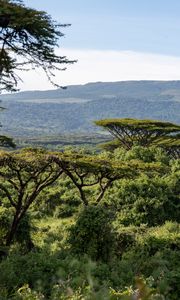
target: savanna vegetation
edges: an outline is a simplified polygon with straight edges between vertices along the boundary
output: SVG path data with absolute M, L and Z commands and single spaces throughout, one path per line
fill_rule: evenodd
M 109 131 L 115 139 L 103 146 L 104 150 L 73 148 L 54 152 L 43 148 L 27 148 L 5 151 L 4 146 L 14 146 L 12 140 L 3 135 L 0 138 L 0 230 L 0 300 L 67 300 L 115 300 L 120 299 L 135 300 L 178 300 L 180 296 L 180 228 L 179 221 L 180 169 L 179 150 L 180 126 L 170 123 L 151 120 L 121 119 L 98 120 L 96 124 Z M 55 54 L 54 49 L 57 45 L 57 39 L 63 35 L 59 30 L 59 26 L 44 12 L 26 8 L 20 0 L 0 0 L 0 90 L 16 91 L 19 78 L 16 73 L 19 68 L 42 67 L 51 82 L 55 70 L 59 69 L 60 65 L 74 62 Z M 91 111 L 96 111 L 96 104 Z
M 0 253 L 1 257 L 0 266 L 0 299 L 134 299 L 179 299 L 180 249 L 179 211 L 180 177 L 180 170 L 179 159 L 168 152 L 154 142 L 142 146 L 134 134 L 132 146 L 127 149 L 126 145 L 121 143 L 114 149 L 98 151 L 72 148 L 59 152 L 29 148 L 13 151 L 0 151 L 0 175 L 1 179 L 0 188 L 1 199 L 0 206 Z M 178 125 L 164 123 L 164 134 L 160 133 L 160 138 L 166 138 L 167 134 L 173 138 L 178 134 Z M 144 122 L 130 119 L 129 126 Z M 157 131 L 150 135 L 152 141 L 152 135 L 157 139 Z M 145 124 L 154 122 L 145 120 Z M 115 120 L 122 124 L 123 120 Z M 102 124 L 103 120 L 98 122 Z

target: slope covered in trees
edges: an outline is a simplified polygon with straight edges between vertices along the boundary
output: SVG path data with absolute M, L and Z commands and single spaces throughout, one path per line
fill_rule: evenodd
M 0 95 L 3 101 L 3 105 L 8 108 L 1 115 L 4 131 L 15 136 L 39 136 L 56 135 L 64 133 L 90 133 L 99 132 L 99 128 L 97 128 L 93 125 L 93 121 L 100 119 L 113 118 L 128 118 L 151 119 L 159 120 L 176 123 L 180 123 L 180 81 L 163 82 L 149 81 L 133 82 L 99 83 L 93 83 L 80 86 L 70 86 L 65 90 L 41 91 L 23 92 L 10 95 Z

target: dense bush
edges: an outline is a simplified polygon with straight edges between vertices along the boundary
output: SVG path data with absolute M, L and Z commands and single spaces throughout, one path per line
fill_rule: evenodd
M 32 226 L 29 214 L 26 214 L 21 220 L 17 229 L 17 231 L 15 235 L 15 239 L 14 240 L 20 244 L 24 249 L 29 251 L 33 249 L 34 247 L 34 245 L 32 241 L 31 234 L 35 228 Z
M 153 178 L 149 178 L 146 176 L 142 176 L 138 179 L 133 181 L 126 181 L 116 184 L 116 187 L 114 187 L 114 191 L 116 195 L 112 201 L 115 202 L 114 204 L 119 212 L 119 220 L 126 225 L 131 224 L 139 225 L 143 223 L 147 224 L 150 226 L 154 226 L 159 224 L 163 224 L 166 220 L 170 220 L 178 221 L 180 217 L 180 212 L 178 208 L 179 202 L 179 196 L 177 192 L 179 189 L 179 178 L 173 178 L 170 176 L 162 178 L 157 177 Z
M 33 212 L 39 212 L 35 214 L 40 216 L 40 218 L 44 216 L 52 216 L 64 218 L 72 216 L 78 209 L 81 203 L 78 193 L 71 181 L 66 177 L 62 176 L 57 182 L 50 187 L 45 189 L 38 198 L 36 203 L 33 206 Z
M 0 245 L 3 245 L 5 240 L 5 237 L 9 228 L 10 224 L 10 214 L 8 209 L 2 206 L 0 206 Z
M 114 215 L 112 212 L 101 206 L 90 206 L 83 208 L 78 217 L 76 224 L 70 228 L 70 235 L 68 241 L 71 246 L 72 252 L 79 254 L 88 254 L 92 259 L 97 260 L 101 260 L 105 261 L 109 260 L 111 255 L 113 251 L 114 239 L 114 235 L 113 231 L 112 222 Z
M 20 299 L 31 299 L 32 295 L 36 295 L 38 300 L 41 300 L 41 293 L 47 299 L 53 300 L 60 299 L 78 299 L 85 299 L 89 300 L 98 299 L 123 299 L 122 296 L 129 295 L 136 290 L 136 284 L 135 280 L 136 276 L 144 278 L 150 288 L 160 294 L 164 295 L 164 299 L 178 300 L 180 291 L 179 288 L 180 255 L 179 247 L 180 240 L 178 224 L 169 222 L 164 225 L 159 227 L 149 228 L 144 226 L 140 227 L 121 227 L 118 232 L 120 244 L 116 244 L 113 248 L 121 246 L 120 256 L 113 255 L 113 259 L 107 263 L 99 261 L 93 263 L 87 255 L 74 256 L 68 249 L 61 249 L 51 250 L 46 247 L 37 251 L 30 252 L 23 255 L 16 251 L 11 252 L 8 257 L 0 263 L 1 274 L 0 279 L 0 299 L 7 300 L 15 293 L 19 295 Z M 18 294 L 17 290 L 23 287 Z M 112 288 L 110 292 L 109 287 Z
M 170 161 L 161 149 L 143 149 L 137 146 L 128 152 L 120 149 L 112 153 L 103 152 L 95 155 L 101 159 L 109 158 L 116 161 L 120 159 L 127 162 L 132 159 L 138 159 L 148 162 L 159 162 L 168 167 L 166 174 L 162 175 L 149 176 L 142 173 L 137 179 L 122 179 L 114 182 L 106 193 L 103 201 L 98 206 L 93 206 L 90 199 L 90 206 L 82 207 L 78 193 L 70 180 L 64 175 L 52 185 L 45 189 L 19 224 L 13 243 L 9 248 L 4 250 L 5 237 L 12 221 L 11 207 L 3 193 L 1 195 L 0 218 L 0 238 L 3 251 L 0 262 L 0 300 L 40 300 L 44 299 L 53 300 L 126 300 L 132 300 L 138 292 L 142 292 L 141 300 L 179 300 L 180 291 L 179 287 L 180 275 L 180 230 L 178 221 L 180 216 L 179 205 L 180 186 L 179 181 L 179 160 Z M 95 192 L 98 187 L 93 186 Z M 142 278 L 139 282 L 136 278 Z M 90 193 L 88 187 L 86 191 Z

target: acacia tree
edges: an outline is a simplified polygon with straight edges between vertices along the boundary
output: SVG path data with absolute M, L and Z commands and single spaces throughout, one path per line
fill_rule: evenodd
M 103 120 L 100 120 L 95 122 L 95 124 L 102 127 L 110 132 L 115 139 L 111 142 L 107 143 L 108 144 L 104 146 L 108 149 L 112 148 L 112 149 L 120 146 L 126 148 L 124 149 L 130 150 L 134 144 L 136 144 L 147 147 L 153 145 L 167 145 L 169 146 L 176 142 L 176 146 L 179 140 L 180 126 L 172 123 L 152 120 L 125 119 L 107 119 Z
M 56 163 L 62 168 L 64 172 L 70 179 L 78 190 L 82 202 L 86 207 L 89 203 L 89 198 L 91 198 L 91 194 L 89 189 L 93 189 L 96 188 L 93 196 L 91 200 L 94 200 L 97 205 L 103 197 L 105 192 L 112 183 L 112 182 L 118 178 L 117 173 L 109 161 L 100 161 L 93 157 L 82 156 L 78 156 L 72 155 L 65 158 L 63 154 L 63 156 L 57 156 L 55 159 Z
M 18 227 L 20 222 L 27 212 L 32 203 L 36 200 L 41 191 L 56 181 L 56 179 L 60 177 L 63 171 L 52 159 L 48 154 L 42 152 L 36 151 L 31 151 L 25 150 L 17 154 L 13 152 L 9 153 L 3 152 L 0 155 L 0 189 L 8 201 L 10 206 L 13 208 L 13 219 L 6 240 L 6 244 L 7 246 L 11 244 L 13 240 Z
M 134 161 L 126 162 L 114 161 L 107 158 L 105 159 L 99 159 L 95 156 L 74 154 L 75 155 L 68 155 L 64 154 L 59 154 L 54 156 L 54 160 L 64 172 L 71 180 L 77 189 L 83 204 L 87 207 L 91 202 L 91 204 L 98 205 L 103 198 L 105 193 L 112 185 L 115 180 L 119 180 L 125 178 L 133 179 L 137 177 L 141 172 L 150 173 L 164 172 L 164 168 L 160 164 L 152 163 L 144 163 L 136 160 Z
M 6 242 L 7 246 L 11 244 L 17 231 L 20 222 L 26 214 L 32 204 L 37 198 L 40 193 L 47 187 L 53 184 L 63 173 L 70 178 L 78 190 L 82 203 L 86 206 L 93 202 L 97 206 L 102 199 L 106 191 L 111 185 L 116 180 L 124 178 L 135 178 L 142 172 L 149 173 L 164 172 L 164 168 L 160 164 L 152 163 L 145 163 L 137 161 L 123 162 L 111 161 L 107 159 L 102 160 L 95 157 L 89 156 L 61 153 L 50 153 L 38 150 L 25 150 L 18 152 L 0 152 L 0 191 L 4 196 L 9 205 L 13 210 L 13 220 L 7 235 Z M 89 188 L 94 188 L 93 193 L 89 193 Z
M 0 0 L 0 90 L 13 91 L 17 90 L 17 82 L 22 79 L 16 74 L 16 70 L 27 70 L 37 68 L 41 68 L 46 74 L 50 82 L 56 86 L 57 86 L 52 79 L 54 75 L 54 70 L 65 70 L 65 67 L 60 66 L 76 62 L 73 60 L 69 60 L 64 56 L 60 56 L 55 53 L 55 48 L 58 47 L 58 39 L 64 35 L 60 30 L 61 27 L 68 26 L 69 24 L 62 25 L 55 22 L 52 19 L 46 12 L 33 9 L 25 6 L 22 1 L 14 0 Z
M 158 146 L 165 150 L 168 155 L 173 158 L 176 159 L 180 158 L 180 134 L 177 134 L 173 136 L 167 136 L 161 139 L 157 142 L 157 146 Z

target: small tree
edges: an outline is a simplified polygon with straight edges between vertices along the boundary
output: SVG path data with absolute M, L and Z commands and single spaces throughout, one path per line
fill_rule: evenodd
M 56 163 L 54 163 L 49 155 L 42 152 L 36 151 L 26 151 L 28 150 L 18 153 L 11 153 L 1 152 L 0 155 L 0 189 L 4 194 L 13 210 L 13 220 L 9 231 L 7 235 L 6 242 L 7 246 L 11 244 L 14 238 L 16 232 L 18 228 L 20 222 L 25 215 L 31 205 L 36 199 L 43 189 L 47 187 L 57 180 L 63 172 Z
M 9 91 L 15 91 L 17 88 L 17 84 L 20 79 L 15 71 L 20 70 L 25 70 L 37 68 L 41 68 L 46 74 L 51 83 L 57 86 L 52 80 L 55 70 L 66 70 L 60 66 L 76 62 L 73 60 L 69 60 L 64 56 L 55 55 L 55 49 L 58 45 L 58 39 L 64 35 L 60 30 L 60 27 L 68 26 L 70 24 L 60 25 L 53 21 L 51 17 L 45 12 L 29 8 L 24 5 L 22 1 L 14 0 L 0 0 L 0 91 L 4 90 Z

